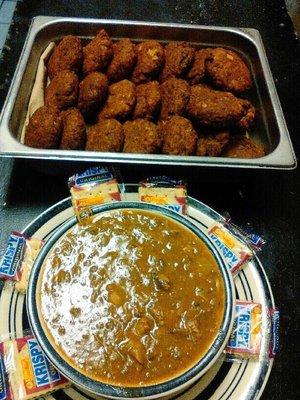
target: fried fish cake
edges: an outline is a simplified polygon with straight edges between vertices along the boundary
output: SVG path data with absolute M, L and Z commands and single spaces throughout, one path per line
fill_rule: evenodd
M 60 142 L 62 130 L 62 122 L 57 108 L 43 106 L 36 110 L 30 118 L 28 124 L 26 128 L 25 137 L 25 145 L 35 148 L 48 149 L 53 149 L 58 148 Z
M 60 116 L 63 124 L 63 128 L 61 140 L 59 148 L 66 150 L 83 150 L 85 146 L 86 138 L 86 130 L 84 120 L 82 115 L 77 108 L 69 108 L 68 110 L 61 112 Z
M 161 84 L 160 88 L 161 96 L 161 110 L 160 119 L 164 120 L 165 119 L 172 115 L 183 115 L 189 100 L 190 92 L 190 87 L 186 81 L 172 77 L 167 80 Z
M 128 78 L 131 74 L 135 65 L 137 60 L 137 56 L 135 52 L 134 45 L 128 38 L 119 40 L 121 41 L 113 44 L 113 58 L 107 70 L 107 75 L 110 82 L 116 82 Z
M 238 121 L 238 127 L 242 130 L 246 130 L 253 124 L 255 117 L 255 109 L 253 105 L 247 100 L 243 99 L 240 99 L 240 101 L 244 109 L 244 114 L 242 118 Z
M 114 152 L 118 152 L 122 151 L 124 140 L 124 135 L 123 128 L 120 122 L 114 119 L 106 119 L 93 126 L 88 130 L 87 137 L 86 150 L 91 151 Z
M 78 107 L 84 117 L 89 118 L 99 111 L 100 107 L 106 99 L 108 91 L 108 82 L 107 77 L 103 73 L 97 72 L 93 72 L 89 74 L 80 82 L 79 86 Z
M 158 42 L 154 40 L 149 40 L 141 43 L 136 46 L 137 60 L 137 64 L 133 72 L 132 77 L 132 81 L 136 84 L 144 83 L 156 78 L 159 74 L 164 64 L 165 60 L 165 54 L 163 46 Z
M 239 120 L 244 116 L 245 110 L 241 101 L 231 93 L 215 90 L 206 85 L 200 84 L 191 87 L 190 98 L 187 107 L 187 112 L 191 118 L 195 119 L 199 123 L 205 126 L 216 127 L 227 127 L 237 125 Z
M 183 77 L 192 64 L 195 54 L 195 50 L 189 43 L 185 42 L 170 42 L 165 49 L 165 55 L 166 59 L 164 67 L 162 72 L 161 81 L 164 81 L 171 77 L 175 77 L 178 78 Z
M 239 93 L 243 92 L 251 87 L 252 83 L 249 69 L 245 63 L 238 54 L 231 50 L 220 48 L 216 48 L 211 50 L 209 58 L 206 61 L 206 70 L 214 85 L 223 90 Z
M 160 109 L 161 99 L 159 84 L 157 81 L 154 81 L 143 84 L 136 86 L 136 104 L 133 116 L 134 119 L 141 118 L 150 120 L 155 118 L 158 114 Z
M 263 147 L 257 144 L 251 139 L 241 135 L 238 135 L 233 137 L 229 144 L 226 148 L 223 154 L 225 157 L 238 158 L 256 158 L 263 157 L 265 154 Z
M 204 80 L 206 71 L 206 61 L 210 54 L 211 49 L 209 48 L 205 48 L 196 51 L 194 61 L 191 68 L 188 72 L 186 76 L 189 83 L 192 85 L 198 84 Z
M 109 86 L 109 93 L 108 98 L 104 106 L 98 115 L 98 119 L 99 121 L 103 119 L 110 118 L 121 120 L 123 120 L 130 116 L 134 108 L 136 100 L 135 89 L 135 85 L 128 80 L 123 80 Z
M 163 142 L 162 149 L 162 154 L 179 155 L 190 155 L 194 154 L 196 148 L 197 140 L 197 135 L 195 131 L 191 122 L 187 119 L 183 117 L 179 116 L 173 116 L 164 121 L 159 123 L 159 127 L 162 137 Z
M 78 92 L 78 78 L 76 74 L 71 71 L 65 70 L 56 74 L 47 87 L 45 91 L 45 105 L 49 107 L 54 107 L 60 110 L 60 111 L 75 106 L 77 102 Z
M 154 123 L 147 120 L 141 119 L 137 119 L 133 121 L 128 121 L 123 125 L 125 137 L 124 147 L 123 151 L 127 153 L 141 153 L 145 154 L 158 153 L 160 149 L 161 145 L 161 136 L 159 131 L 157 127 Z
M 69 70 L 79 74 L 81 70 L 83 58 L 83 54 L 81 40 L 76 36 L 68 35 L 63 38 L 58 45 L 56 45 L 52 54 L 49 60 L 47 67 L 48 74 L 51 80 L 58 72 L 65 70 Z
M 205 134 L 200 135 L 198 139 L 197 143 L 196 156 L 207 156 L 216 157 L 220 156 L 225 148 L 228 144 L 231 136 L 229 131 L 221 131 L 213 133 Z
M 106 68 L 113 56 L 113 44 L 110 38 L 107 33 L 104 29 L 100 29 L 96 36 L 83 48 L 83 74 L 86 75 L 92 72 L 97 71 L 101 71 Z

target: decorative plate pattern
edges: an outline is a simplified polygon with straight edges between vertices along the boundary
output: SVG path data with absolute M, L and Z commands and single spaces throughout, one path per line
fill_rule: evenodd
M 249 361 L 229 363 L 220 358 L 218 362 L 197 382 L 184 392 L 174 398 L 181 400 L 189 400 L 200 396 L 201 400 L 250 400 L 259 399 L 265 386 L 271 370 L 273 361 Z M 263 268 L 258 258 L 255 258 L 246 265 L 235 278 L 236 297 L 240 299 L 258 302 L 262 304 L 263 312 L 263 328 L 264 336 L 261 343 L 266 351 L 268 344 L 268 326 L 266 310 L 274 305 L 274 301 L 270 286 Z M 23 336 L 23 330 L 29 328 L 25 304 L 25 297 L 14 290 L 12 285 L 8 282 L 4 284 L 0 281 L 0 314 L 1 318 L 0 331 L 0 338 L 11 336 Z M 46 239 L 67 219 L 74 215 L 69 197 L 68 198 L 56 204 L 44 212 L 25 228 L 23 232 L 27 235 Z M 205 232 L 215 219 L 219 221 L 220 215 L 204 204 L 193 198 L 189 198 L 188 215 L 199 228 Z M 92 399 L 92 396 L 75 387 L 57 391 L 46 398 L 60 400 L 81 400 Z M 122 201 L 137 201 L 137 185 L 126 185 L 126 191 L 123 195 Z

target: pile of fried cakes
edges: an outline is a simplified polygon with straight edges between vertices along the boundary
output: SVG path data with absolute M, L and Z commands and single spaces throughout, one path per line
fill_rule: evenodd
M 26 128 L 25 144 L 34 148 L 153 154 L 212 156 L 247 158 L 263 157 L 265 150 L 246 135 L 255 121 L 255 107 L 242 96 L 252 85 L 251 74 L 246 64 L 238 54 L 231 50 L 223 48 L 208 48 L 196 49 L 187 42 L 170 42 L 165 46 L 154 40 L 147 40 L 136 44 L 126 38 L 114 43 L 103 28 L 89 43 L 83 46 L 80 38 L 70 35 L 65 37 L 56 45 L 47 65 L 47 71 L 50 82 L 45 90 L 44 105 L 33 113 Z

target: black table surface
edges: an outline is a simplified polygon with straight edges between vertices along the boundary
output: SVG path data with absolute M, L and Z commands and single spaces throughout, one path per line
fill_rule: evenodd
M 119 167 L 126 182 L 136 182 L 145 177 L 161 173 L 184 178 L 188 182 L 189 194 L 199 199 L 220 212 L 229 212 L 235 222 L 243 226 L 250 226 L 265 237 L 267 243 L 260 256 L 270 281 L 276 302 L 281 311 L 280 332 L 280 351 L 276 359 L 262 399 L 300 399 L 299 384 L 297 386 L 299 350 L 299 295 L 299 239 L 297 223 L 299 219 L 299 169 L 291 171 L 270 171 L 206 168 L 193 168 L 123 165 Z M 175 22 L 208 25 L 218 25 L 257 28 L 261 33 L 296 154 L 299 152 L 300 100 L 300 47 L 283 0 L 268 0 L 162 1 L 158 0 L 64 1 L 31 1 L 18 2 L 10 30 L 10 35 L 0 63 L 0 107 L 4 102 L 25 38 L 32 16 L 41 15 L 106 18 Z M 66 176 L 87 166 L 83 164 L 4 159 L 0 160 L 0 250 L 4 247 L 8 235 L 12 229 L 20 230 L 41 212 L 54 203 L 68 196 Z

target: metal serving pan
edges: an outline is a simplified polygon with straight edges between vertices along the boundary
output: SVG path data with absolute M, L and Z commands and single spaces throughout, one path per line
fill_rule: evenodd
M 0 154 L 6 156 L 27 158 L 61 160 L 96 161 L 118 163 L 161 164 L 170 165 L 209 166 L 284 169 L 292 169 L 296 167 L 296 160 L 295 156 L 276 90 L 260 35 L 256 29 L 191 25 L 179 24 L 97 19 L 52 17 L 39 16 L 32 21 L 0 118 Z M 183 40 L 191 42 L 196 47 L 211 46 L 219 46 L 232 48 L 243 56 L 247 61 L 251 69 L 254 80 L 254 85 L 247 97 L 254 103 L 257 111 L 256 123 L 253 136 L 266 147 L 268 154 L 262 158 L 252 159 L 238 159 L 214 157 L 153 155 L 59 150 L 37 149 L 28 147 L 20 143 L 21 130 L 25 120 L 29 100 L 36 73 L 39 58 L 50 41 L 57 41 L 67 34 L 79 35 L 84 40 L 95 35 L 101 25 L 113 39 L 128 37 L 135 41 L 150 39 L 155 39 L 164 42 L 175 40 Z

